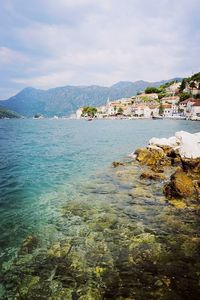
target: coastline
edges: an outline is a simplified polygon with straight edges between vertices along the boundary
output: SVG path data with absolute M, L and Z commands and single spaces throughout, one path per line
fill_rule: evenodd
M 163 166 L 165 179 L 154 180 L 150 178 L 142 178 L 141 174 L 153 167 L 144 165 L 128 157 L 124 162 L 111 166 L 107 173 L 92 179 L 82 187 L 79 186 L 80 192 L 79 196 L 66 202 L 62 207 L 60 219 L 57 225 L 58 234 L 55 240 L 44 247 L 44 244 L 37 235 L 27 236 L 20 246 L 17 256 L 10 264 L 4 265 L 3 274 L 3 282 L 9 289 L 6 295 L 18 299 L 66 299 L 98 299 L 158 299 L 185 298 L 190 296 L 194 299 L 198 299 L 199 290 L 198 285 L 199 236 L 198 215 L 198 205 L 193 202 L 182 205 L 168 201 L 163 194 L 163 183 L 167 182 L 174 171 L 176 167 L 169 165 Z M 162 167 L 156 165 L 157 169 Z M 163 174 L 159 169 L 159 174 Z

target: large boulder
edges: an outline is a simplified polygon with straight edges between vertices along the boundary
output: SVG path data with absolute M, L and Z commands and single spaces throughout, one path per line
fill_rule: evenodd
M 154 137 L 149 140 L 149 145 L 155 145 L 161 147 L 166 147 L 173 148 L 177 146 L 178 145 L 176 137 L 172 136 L 174 137 L 166 138 L 156 138 Z
M 192 180 L 183 170 L 179 169 L 173 174 L 172 175 L 170 179 L 170 182 L 164 186 L 164 193 L 167 198 L 185 198 L 195 196 L 197 193 L 195 186 Z
M 136 160 L 140 162 L 141 164 L 146 165 L 157 165 L 162 164 L 167 157 L 163 150 L 159 148 L 158 149 L 154 148 L 140 148 L 135 151 L 136 156 Z
M 171 149 L 178 151 L 181 157 L 182 158 L 186 158 L 195 159 L 200 157 L 200 133 L 191 134 L 191 133 L 184 131 L 180 131 L 175 133 L 175 136 L 168 138 L 155 138 L 155 137 L 149 140 L 149 146 L 155 146 L 163 149 L 163 151 L 167 154 L 169 153 Z
M 176 132 L 175 136 L 180 145 L 179 150 L 180 156 L 183 158 L 189 158 L 193 159 L 200 158 L 200 142 L 199 133 L 195 134 L 193 134 L 183 131 L 179 131 L 181 132 Z
M 194 175 L 199 175 L 200 177 L 200 157 L 195 159 L 182 158 L 182 164 L 184 171 L 185 171 L 192 174 L 194 173 Z

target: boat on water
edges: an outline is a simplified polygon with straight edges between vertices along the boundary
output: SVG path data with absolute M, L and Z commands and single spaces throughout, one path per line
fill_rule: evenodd
M 200 116 L 193 116 L 189 119 L 192 121 L 200 121 Z
M 186 118 L 187 117 L 178 115 L 174 115 L 172 116 L 168 116 L 164 117 L 167 119 L 178 120 L 186 120 Z
M 154 120 L 159 119 L 163 119 L 163 117 L 161 116 L 152 116 L 153 121 Z
M 94 119 L 92 118 L 88 118 L 87 121 L 92 121 Z

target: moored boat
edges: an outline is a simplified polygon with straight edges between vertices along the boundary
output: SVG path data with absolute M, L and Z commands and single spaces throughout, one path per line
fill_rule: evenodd
M 155 119 L 153 120 L 158 119 L 163 119 L 163 117 L 161 116 L 152 116 L 152 119 Z

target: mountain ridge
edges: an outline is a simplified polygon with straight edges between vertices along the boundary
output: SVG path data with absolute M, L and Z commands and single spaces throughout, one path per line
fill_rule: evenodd
M 78 107 L 90 105 L 97 106 L 104 104 L 108 98 L 114 100 L 121 98 L 134 96 L 138 92 L 145 89 L 148 86 L 153 86 L 157 87 L 164 83 L 166 83 L 175 80 L 181 80 L 181 78 L 174 78 L 172 79 L 155 82 L 151 82 L 140 80 L 134 82 L 128 81 L 121 81 L 114 84 L 109 87 L 97 85 L 83 86 L 84 85 L 78 86 L 68 85 L 60 87 L 51 88 L 46 90 L 33 88 L 34 87 L 27 87 L 23 89 L 18 93 L 8 99 L 0 101 L 1 105 L 6 108 L 25 116 L 30 117 L 38 113 L 48 116 L 58 115 L 60 116 L 65 115 L 69 115 L 75 112 Z

